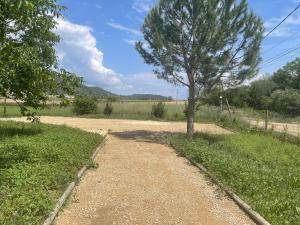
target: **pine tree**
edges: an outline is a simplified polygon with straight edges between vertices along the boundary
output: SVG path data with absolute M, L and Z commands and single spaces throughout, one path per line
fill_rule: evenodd
M 256 75 L 260 58 L 260 47 L 264 30 L 262 20 L 249 10 L 246 0 L 239 1 L 231 0 L 160 0 L 158 4 L 153 8 L 145 19 L 142 29 L 145 41 L 145 43 L 137 42 L 136 47 L 138 51 L 144 59 L 146 63 L 154 66 L 154 71 L 159 78 L 164 79 L 175 85 L 182 85 L 187 87 L 189 91 L 187 121 L 187 137 L 191 139 L 194 132 L 194 118 L 197 104 L 203 90 L 209 90 L 226 79 L 228 81 L 241 82 L 250 77 Z

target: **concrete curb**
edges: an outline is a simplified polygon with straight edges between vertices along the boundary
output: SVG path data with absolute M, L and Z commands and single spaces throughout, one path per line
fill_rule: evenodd
M 255 211 L 246 203 L 233 192 L 231 191 L 218 181 L 213 174 L 212 174 L 202 165 L 193 161 L 190 157 L 186 156 L 184 157 L 193 165 L 203 172 L 216 184 L 238 205 L 254 222 L 259 225 L 272 225 L 258 213 Z M 176 148 L 174 145 L 170 144 L 171 147 L 176 150 Z
M 58 214 L 60 210 L 70 195 L 74 189 L 76 185 L 75 181 L 71 182 L 63 194 L 59 199 L 56 204 L 52 212 L 49 214 L 48 218 L 44 221 L 43 225 L 51 225 L 54 220 Z M 96 149 L 93 154 L 90 158 L 93 162 L 101 149 L 105 146 L 107 139 L 107 135 L 105 135 L 103 141 Z M 83 176 L 87 169 L 87 166 L 85 166 L 78 172 L 77 176 L 78 180 Z

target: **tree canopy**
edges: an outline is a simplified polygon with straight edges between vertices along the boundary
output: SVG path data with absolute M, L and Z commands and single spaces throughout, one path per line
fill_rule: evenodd
M 189 91 L 188 122 L 187 132 L 190 139 L 193 134 L 193 121 L 196 101 L 204 89 L 211 89 L 215 86 L 225 82 L 228 85 L 232 83 L 239 83 L 250 77 L 256 76 L 260 59 L 260 46 L 264 29 L 261 19 L 248 9 L 248 5 L 246 0 L 239 1 L 231 0 L 160 0 L 158 4 L 152 9 L 146 18 L 142 30 L 144 35 L 145 43 L 139 42 L 135 45 L 138 51 L 144 59 L 146 63 L 154 66 L 154 71 L 158 77 L 166 80 L 176 85 L 182 85 L 188 87 Z
M 291 88 L 300 90 L 300 58 L 297 58 L 293 61 L 288 63 L 282 68 L 275 72 L 272 79 L 274 80 L 281 89 Z
M 59 40 L 59 38 L 53 31 L 56 25 L 56 19 L 61 16 L 61 12 L 65 7 L 58 5 L 56 0 L 0 0 L 0 96 L 11 98 L 15 100 L 20 104 L 23 113 L 27 112 L 25 106 L 31 106 L 35 108 L 41 107 L 47 99 L 48 95 L 65 93 L 72 94 L 74 89 L 80 85 L 83 80 L 74 74 L 70 73 L 65 70 L 59 70 L 58 67 L 56 53 L 54 47 Z

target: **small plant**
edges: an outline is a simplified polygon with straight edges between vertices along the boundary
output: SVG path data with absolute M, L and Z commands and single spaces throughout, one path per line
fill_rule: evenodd
M 89 97 L 85 96 L 79 96 L 75 98 L 73 111 L 78 115 L 90 114 L 91 113 L 95 112 L 97 109 L 97 100 L 94 98 Z
M 70 100 L 65 98 L 63 98 L 60 103 L 60 107 L 63 108 L 69 107 L 71 104 Z
M 166 111 L 165 104 L 162 102 L 157 103 L 159 104 L 155 104 L 152 106 L 152 110 L 151 114 L 155 117 L 158 118 L 164 118 L 167 110 Z
M 104 110 L 104 115 L 109 116 L 111 115 L 113 111 L 113 107 L 111 101 L 108 100 L 106 103 Z

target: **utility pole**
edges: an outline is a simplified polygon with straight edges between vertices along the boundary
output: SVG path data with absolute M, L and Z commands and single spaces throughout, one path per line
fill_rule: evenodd
M 223 96 L 220 96 L 220 110 L 222 114 L 223 111 Z

